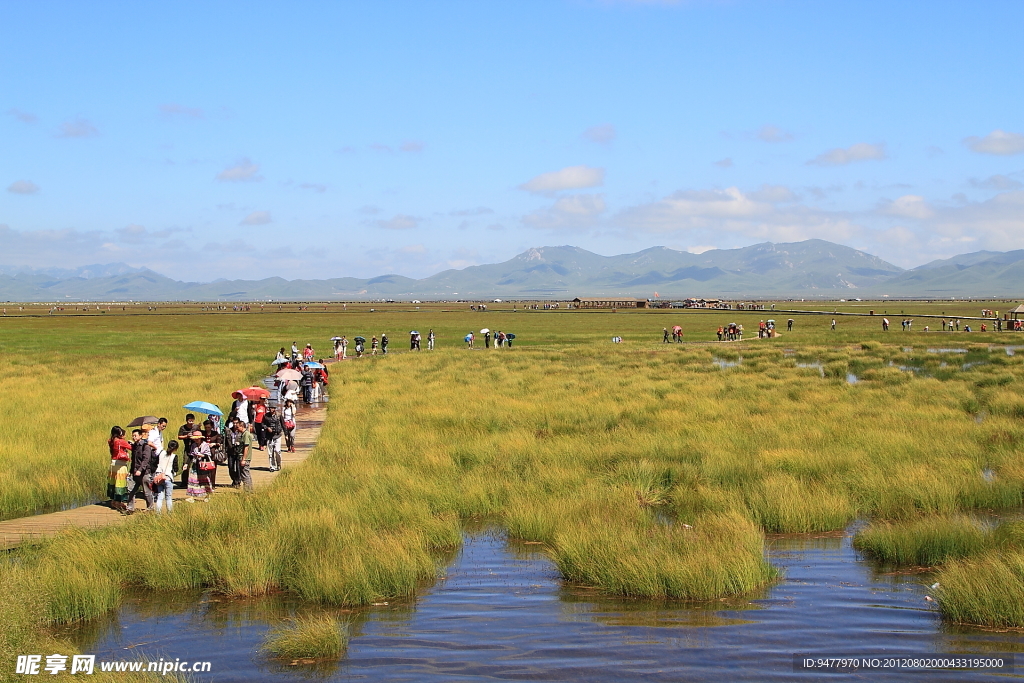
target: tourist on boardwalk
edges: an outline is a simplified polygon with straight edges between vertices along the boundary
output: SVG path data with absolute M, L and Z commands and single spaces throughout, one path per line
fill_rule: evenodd
M 109 501 L 108 505 L 113 509 L 125 511 L 128 498 L 128 485 L 129 469 L 131 458 L 131 444 L 124 438 L 125 434 L 124 429 L 115 425 L 111 430 L 108 446 L 111 458 L 108 477 L 107 494 Z
M 304 403 L 311 404 L 313 399 L 313 374 L 312 369 L 308 367 L 304 367 L 302 371 L 301 386 Z
M 279 367 L 279 368 L 287 362 L 288 360 L 285 354 L 285 348 L 281 347 L 277 355 L 273 364 Z
M 334 356 L 335 360 L 341 360 L 341 339 L 339 338 L 334 340 Z
M 263 450 L 265 446 L 266 442 L 263 420 L 267 411 L 267 399 L 261 395 L 257 400 L 253 407 L 253 428 L 257 441 L 257 448 Z
M 219 466 L 227 464 L 227 457 L 224 445 L 224 438 L 220 431 L 218 423 L 213 420 L 218 416 L 213 416 L 203 422 L 203 433 L 210 448 L 212 458 L 215 464 Z M 210 471 L 211 485 L 216 489 L 217 468 Z
M 837 320 L 833 319 L 831 321 L 831 330 L 833 330 L 833 332 L 836 328 L 836 321 Z
M 234 429 L 238 478 L 240 484 L 244 487 L 246 491 L 251 491 L 253 487 L 250 470 L 252 451 L 253 438 L 245 424 L 236 419 Z M 233 485 L 237 487 L 238 483 Z
M 168 424 L 168 420 L 166 417 L 162 417 L 157 420 L 156 428 L 150 430 L 147 438 L 158 454 L 159 453 L 164 450 L 164 445 L 162 433 L 166 428 Z
M 254 409 L 250 402 L 241 391 L 235 391 L 232 395 L 235 399 L 232 404 L 229 414 L 229 421 L 236 417 L 243 421 L 247 426 L 251 423 L 254 416 Z
M 434 346 L 435 336 L 432 329 L 430 329 L 428 335 L 427 342 L 428 340 L 428 350 L 433 350 Z
M 126 510 L 127 515 L 133 513 L 135 509 L 135 499 L 140 491 L 144 494 L 148 509 L 153 507 L 154 501 L 152 487 L 152 479 L 157 463 L 157 453 L 148 440 L 148 429 L 145 425 L 140 429 L 135 429 L 132 433 L 132 458 L 131 463 L 132 485 L 128 495 Z
M 346 337 L 342 336 L 340 343 L 341 351 L 341 360 L 345 360 L 347 357 L 347 353 L 348 341 Z
M 883 330 L 887 332 L 889 329 L 889 324 L 890 324 L 887 318 L 883 318 L 882 322 L 882 326 Z
M 303 352 L 303 359 L 306 363 L 312 361 L 315 356 L 315 353 L 311 345 L 312 344 L 307 344 Z
M 365 339 L 362 337 L 355 337 L 356 346 L 355 344 L 356 356 L 357 358 L 361 357 L 365 349 Z
M 178 434 L 178 439 L 182 446 L 182 469 L 181 488 L 187 488 L 188 470 L 190 462 L 192 447 L 191 434 L 196 428 L 196 418 L 194 414 L 188 413 L 185 418 L 185 423 L 179 427 Z
M 669 343 L 669 332 L 667 327 L 663 327 L 663 343 Z
M 718 326 L 716 334 L 717 332 L 718 341 L 722 341 L 723 339 L 724 329 L 722 326 Z
M 298 359 L 299 355 L 299 350 L 297 346 L 297 342 L 293 341 L 291 348 L 291 360 L 294 361 Z
M 377 355 L 378 345 L 378 340 L 376 336 L 371 336 L 371 356 Z
M 264 426 L 267 453 L 270 471 L 275 472 L 281 469 L 281 455 L 280 442 L 283 431 L 281 422 L 275 406 L 269 406 L 263 422 Z
M 190 468 L 186 501 L 191 502 L 199 501 L 208 502 L 213 492 L 213 484 L 211 478 L 211 474 L 216 468 L 209 445 L 206 441 L 204 434 L 196 429 L 190 437 L 194 441 L 192 464 Z
M 683 334 L 682 327 L 678 325 L 675 325 L 672 330 L 673 338 L 676 343 L 682 343 L 683 339 Z
M 289 399 L 284 402 L 284 406 L 281 413 L 282 426 L 286 445 L 289 452 L 295 452 L 295 434 L 297 426 L 296 419 L 296 410 L 294 400 Z
M 488 331 L 484 333 L 485 335 L 484 339 L 485 345 L 485 349 L 486 349 L 490 348 L 491 344 L 490 345 L 491 337 L 489 329 Z M 495 344 L 497 344 L 497 340 L 495 340 Z
M 174 479 L 178 471 L 178 456 L 179 442 L 171 439 L 166 450 L 161 452 L 158 457 L 158 465 L 155 472 L 153 485 L 155 493 L 155 510 L 158 514 L 163 511 L 166 502 L 166 511 L 171 512 L 173 508 L 172 494 L 174 487 Z
M 788 319 L 787 324 L 787 331 L 792 331 L 794 323 L 794 319 Z
M 382 333 L 380 342 L 381 344 L 381 350 L 383 355 L 386 355 L 388 351 L 387 352 L 388 342 L 388 338 L 386 332 Z

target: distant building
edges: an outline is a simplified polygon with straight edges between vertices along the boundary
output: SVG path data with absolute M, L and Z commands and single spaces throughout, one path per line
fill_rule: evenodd
M 649 302 L 645 299 L 629 298 L 582 298 L 578 297 L 572 300 L 576 308 L 584 309 L 593 308 L 647 308 Z

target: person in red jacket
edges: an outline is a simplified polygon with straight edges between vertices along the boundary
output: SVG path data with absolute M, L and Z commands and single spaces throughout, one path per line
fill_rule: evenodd
M 128 498 L 128 486 L 129 466 L 131 458 L 131 444 L 124 438 L 125 434 L 124 429 L 115 425 L 111 430 L 108 446 L 111 458 L 110 467 L 108 476 L 107 495 L 109 499 L 108 506 L 115 510 L 125 511 Z

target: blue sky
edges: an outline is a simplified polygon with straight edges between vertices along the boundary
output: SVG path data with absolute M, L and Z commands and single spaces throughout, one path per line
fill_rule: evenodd
M 502 261 L 532 246 L 571 244 L 609 256 L 659 245 L 694 251 L 818 237 L 861 248 L 907 268 L 961 252 L 1024 249 L 1024 3 L 758 2 L 558 2 L 188 3 L 0 2 L 0 264 L 60 267 L 124 261 L 182 279 L 369 276 L 392 272 L 419 278 L 450 267 Z

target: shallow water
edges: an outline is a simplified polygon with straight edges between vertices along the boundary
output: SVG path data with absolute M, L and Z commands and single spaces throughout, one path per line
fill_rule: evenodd
M 717 357 L 713 357 L 712 362 L 719 366 L 722 370 L 732 367 L 736 367 L 742 364 L 743 358 L 741 357 L 734 361 L 729 360 Z
M 196 595 L 135 599 L 116 615 L 72 631 L 82 647 L 100 659 L 168 658 L 209 659 L 214 671 L 199 678 L 212 681 L 293 680 L 483 681 L 504 680 L 593 681 L 753 681 L 860 677 L 849 674 L 794 673 L 794 653 L 818 655 L 1024 652 L 1024 636 L 943 625 L 933 605 L 925 600 L 929 578 L 882 573 L 852 550 L 849 536 L 787 537 L 770 541 L 770 560 L 786 572 L 781 582 L 753 596 L 698 605 L 603 598 L 591 590 L 567 587 L 537 545 L 510 544 L 497 533 L 471 534 L 443 577 L 414 601 L 349 612 L 351 640 L 343 662 L 315 668 L 269 663 L 258 652 L 269 624 L 277 624 L 300 605 L 287 599 L 213 601 Z M 874 681 L 927 680 L 962 681 L 993 680 L 996 675 L 962 671 L 917 673 L 876 671 L 864 676 Z

